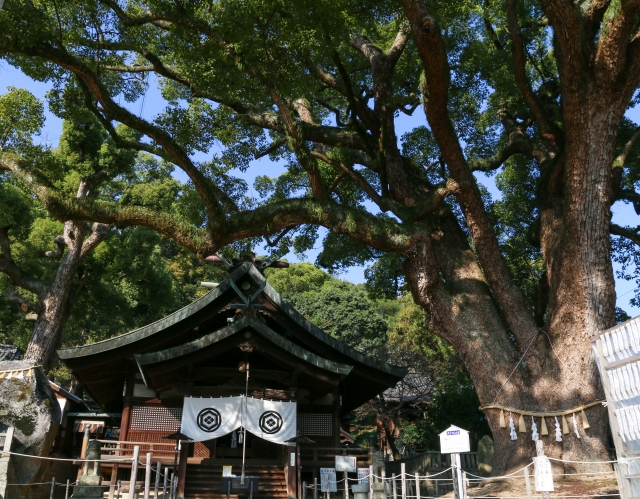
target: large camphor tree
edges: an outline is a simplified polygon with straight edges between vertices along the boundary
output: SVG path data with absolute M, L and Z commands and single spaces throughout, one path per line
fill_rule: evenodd
M 201 225 L 175 214 L 114 202 L 64 197 L 45 177 L 29 176 L 29 164 L 0 153 L 0 165 L 22 177 L 57 218 L 151 227 L 204 257 L 234 242 L 264 236 L 272 244 L 305 250 L 326 227 L 324 262 L 377 258 L 404 262 L 401 273 L 416 302 L 429 313 L 429 329 L 453 345 L 471 375 L 482 404 L 496 403 L 524 410 L 545 411 L 569 409 L 603 397 L 588 338 L 614 324 L 615 312 L 612 236 L 628 257 L 640 240 L 638 230 L 611 224 L 611 206 L 620 199 L 639 204 L 633 146 L 640 134 L 624 117 L 640 81 L 639 0 L 630 0 L 382 1 L 295 1 L 80 0 L 72 2 L 8 0 L 0 14 L 0 52 L 5 60 L 35 79 L 51 83 L 50 99 L 57 109 L 84 107 L 97 117 L 119 147 L 151 153 L 176 165 L 188 176 L 201 201 Z M 606 410 L 596 406 L 587 411 L 591 427 L 578 439 L 568 434 L 562 443 L 546 437 L 548 453 L 567 458 L 593 460 L 607 457 Z M 529 460 L 533 450 L 529 434 L 511 442 L 508 430 L 499 427 L 499 410 L 486 410 L 496 444 L 496 472 Z M 153 119 L 143 119 L 130 107 L 156 79 L 167 104 Z M 279 176 L 257 176 L 252 192 L 237 172 L 246 170 L 254 156 L 279 160 Z M 473 172 L 494 173 L 504 199 L 491 204 Z M 120 124 L 142 134 L 140 141 L 122 134 Z

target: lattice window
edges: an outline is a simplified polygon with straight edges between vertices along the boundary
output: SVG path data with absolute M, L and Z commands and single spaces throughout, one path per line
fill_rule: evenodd
M 131 420 L 131 430 L 165 431 L 174 432 L 180 430 L 182 415 L 182 408 L 178 408 L 159 406 L 142 406 L 133 406 Z
M 297 429 L 301 435 L 332 437 L 333 432 L 333 415 L 329 413 L 297 413 Z

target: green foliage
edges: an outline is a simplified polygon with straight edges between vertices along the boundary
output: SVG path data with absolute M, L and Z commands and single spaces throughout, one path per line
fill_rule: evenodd
M 452 424 L 465 429 L 470 432 L 471 439 L 477 442 L 483 435 L 491 435 L 491 431 L 484 415 L 478 408 L 480 403 L 473 387 L 465 386 L 456 390 L 450 389 L 437 394 L 424 408 L 422 418 L 418 417 L 402 421 L 402 443 L 415 449 L 439 450 L 439 434 Z
M 369 354 L 373 354 L 386 342 L 387 321 L 376 309 L 376 304 L 368 298 L 363 287 L 334 278 L 311 264 L 292 264 L 288 269 L 266 270 L 270 284 L 299 312 L 324 331 L 348 345 Z
M 109 238 L 83 259 L 74 276 L 68 302 L 64 304 L 66 317 L 60 346 L 69 346 L 99 341 L 155 321 L 192 301 L 207 291 L 198 284 L 203 280 L 220 280 L 223 276 L 220 270 L 201 261 L 155 231 L 142 227 L 111 228 Z M 164 212 L 180 212 L 180 216 L 195 221 L 200 199 L 189 195 L 192 189 L 173 178 L 171 165 L 149 154 L 117 148 L 105 130 L 92 114 L 78 110 L 64 111 L 65 119 L 59 145 L 54 151 L 34 146 L 30 139 L 42 124 L 42 104 L 26 91 L 12 89 L 0 99 L 0 126 L 15 125 L 6 136 L 5 149 L 22 154 L 22 161 L 29 163 L 31 171 L 45 185 L 54 187 L 68 197 L 76 197 L 82 182 L 88 186 L 80 195 L 96 201 L 116 201 L 124 206 L 137 206 Z M 60 259 L 44 257 L 55 248 L 54 239 L 63 233 L 64 224 L 48 215 L 43 205 L 19 177 L 3 171 L 0 175 L 0 227 L 7 230 L 11 258 L 24 274 L 34 276 L 47 286 L 55 280 Z M 0 341 L 18 345 L 24 351 L 28 345 L 41 298 L 19 287 L 5 273 L 0 275 Z M 137 140 L 141 135 L 119 124 L 117 133 L 129 140 Z M 51 374 L 65 384 L 69 379 L 65 370 L 57 367 Z M 31 304 L 26 313 L 21 310 L 19 302 Z
M 0 151 L 5 150 L 19 151 L 31 144 L 31 138 L 33 134 L 37 134 L 44 123 L 44 105 L 30 93 L 25 90 L 7 86 L 7 92 L 0 96 Z
M 375 301 L 368 297 L 365 288 L 334 278 L 314 265 L 304 263 L 294 264 L 285 269 L 266 269 L 269 283 L 290 303 L 308 319 L 326 332 L 365 353 L 378 357 L 391 364 L 410 367 L 410 373 L 403 385 L 408 400 L 398 401 L 394 397 L 382 407 L 371 403 L 356 411 L 355 433 L 361 446 L 369 447 L 368 437 L 375 432 L 376 414 L 380 411 L 396 414 L 400 431 L 398 444 L 415 448 L 437 449 L 437 434 L 452 423 L 471 431 L 474 439 L 490 433 L 469 376 L 451 346 L 428 331 L 428 317 L 424 309 L 416 305 L 408 295 L 397 296 L 396 291 L 372 290 L 372 294 L 381 297 Z

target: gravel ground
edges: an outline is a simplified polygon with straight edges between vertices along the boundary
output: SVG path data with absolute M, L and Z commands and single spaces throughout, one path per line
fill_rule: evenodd
M 584 476 L 577 479 L 555 480 L 555 491 L 550 493 L 551 498 L 589 497 L 607 499 L 615 499 L 619 498 L 617 481 L 614 473 L 604 475 Z M 467 491 L 469 498 L 515 498 L 528 499 L 524 478 L 520 476 L 513 479 L 495 481 L 487 480 L 487 482 L 475 487 L 470 487 Z M 533 476 L 531 476 L 532 499 L 541 498 L 542 492 L 535 492 L 533 481 Z M 451 492 L 441 497 L 453 497 L 453 493 Z

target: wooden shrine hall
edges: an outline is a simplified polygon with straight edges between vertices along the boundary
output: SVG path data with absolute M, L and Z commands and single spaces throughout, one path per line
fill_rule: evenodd
M 194 302 L 159 321 L 114 338 L 88 345 L 59 351 L 59 355 L 92 398 L 109 414 L 121 414 L 120 429 L 111 431 L 117 440 L 103 440 L 103 456 L 131 456 L 135 445 L 140 445 L 142 456 L 152 451 L 153 460 L 171 468 L 178 462 L 175 472 L 178 477 L 177 498 L 221 498 L 222 466 L 232 466 L 232 473 L 240 477 L 244 445 L 247 476 L 259 476 L 258 491 L 253 494 L 257 499 L 301 497 L 301 481 L 313 482 L 322 467 L 333 467 L 335 454 L 358 455 L 358 466 L 368 467 L 371 458 L 369 449 L 346 449 L 340 444 L 341 418 L 401 380 L 407 371 L 373 359 L 347 346 L 320 330 L 295 310 L 269 285 L 262 272 L 272 261 L 235 260 L 226 279 Z M 245 395 L 244 400 L 262 399 L 261 403 L 294 402 L 295 437 L 284 446 L 246 431 L 244 441 L 239 430 L 211 439 L 192 442 L 193 435 L 180 434 L 186 402 L 205 398 L 236 397 Z M 131 464 L 103 464 L 103 484 L 130 480 Z M 183 440 L 178 454 L 176 437 Z

